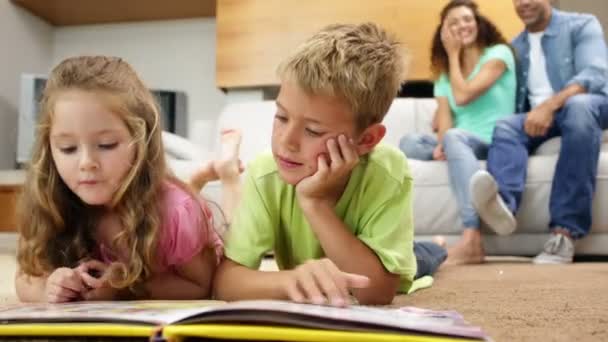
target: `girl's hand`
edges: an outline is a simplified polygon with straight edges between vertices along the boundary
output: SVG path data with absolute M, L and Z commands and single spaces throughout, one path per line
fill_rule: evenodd
M 82 298 L 82 294 L 85 290 L 85 286 L 78 270 L 65 267 L 57 269 L 50 274 L 46 281 L 44 292 L 44 297 L 47 302 L 52 303 L 68 302 L 69 301 L 78 300 Z
M 101 261 L 95 260 L 89 260 L 81 263 L 77 268 L 77 269 L 86 287 L 91 289 L 95 289 L 106 286 L 108 282 L 110 274 L 105 274 L 109 266 Z
M 320 305 L 324 304 L 341 307 L 350 305 L 350 294 L 349 290 L 353 288 L 364 288 L 369 286 L 370 280 L 365 276 L 343 272 L 329 259 L 321 259 L 319 260 L 311 260 L 297 267 L 293 270 L 284 272 L 286 276 L 283 287 L 287 297 L 294 302 L 309 303 Z
M 83 300 L 112 300 L 116 299 L 119 290 L 110 286 L 109 281 L 110 274 L 107 272 L 109 265 L 97 260 L 89 260 L 78 265 L 78 270 L 87 290 L 84 291 L 83 296 Z
M 441 40 L 445 50 L 448 56 L 456 54 L 457 55 L 460 51 L 462 47 L 462 43 L 460 39 L 453 33 L 448 24 L 445 21 L 442 26 L 441 33 Z

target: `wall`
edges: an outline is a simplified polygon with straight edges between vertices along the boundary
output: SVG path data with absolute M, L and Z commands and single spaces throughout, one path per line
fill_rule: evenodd
M 17 121 L 19 98 L 19 81 L 21 73 L 46 73 L 51 65 L 52 45 L 52 27 L 43 21 L 9 2 L 2 0 L 0 4 L 0 43 L 3 47 L 1 56 L 0 71 L 0 169 L 7 169 L 14 168 L 15 164 L 17 133 Z
M 211 135 L 211 126 L 225 103 L 226 97 L 215 85 L 215 19 L 209 18 L 183 20 L 63 27 L 55 28 L 52 63 L 56 64 L 66 57 L 82 54 L 103 54 L 120 56 L 131 64 L 149 87 L 185 91 L 188 97 L 189 125 L 189 138 L 197 144 L 206 145 L 213 141 Z
M 438 24 L 438 15 L 449 0 L 334 0 L 330 1 L 320 0 L 217 0 L 217 86 L 222 87 L 253 87 L 277 85 L 279 81 L 276 74 L 276 69 L 280 62 L 302 42 L 321 28 L 334 23 L 357 23 L 370 21 L 380 24 L 408 48 L 413 59 L 408 75 L 408 80 L 427 80 L 432 77 L 429 66 L 431 40 Z M 510 0 L 479 0 L 480 11 L 494 22 L 504 35 L 510 37 L 521 31 L 523 25 L 517 17 Z
M 595 15 L 601 23 L 604 30 L 605 37 L 608 41 L 608 1 L 604 0 L 557 0 L 557 5 L 560 9 L 568 11 L 573 11 L 586 13 L 590 13 Z

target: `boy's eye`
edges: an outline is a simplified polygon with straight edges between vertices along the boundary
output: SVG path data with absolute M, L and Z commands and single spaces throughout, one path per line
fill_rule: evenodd
M 318 137 L 322 135 L 324 133 L 308 128 L 304 129 L 306 130 L 307 134 L 314 137 Z
M 76 146 L 68 146 L 66 147 L 59 147 L 59 149 L 62 153 L 66 154 L 70 154 L 74 153 L 77 149 Z
M 118 143 L 116 142 L 114 143 L 104 144 L 100 144 L 97 146 L 101 149 L 107 150 L 111 150 L 117 147 L 118 145 Z

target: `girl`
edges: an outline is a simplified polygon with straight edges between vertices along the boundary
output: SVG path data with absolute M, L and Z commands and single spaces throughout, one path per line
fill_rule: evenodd
M 514 112 L 516 84 L 515 62 L 511 48 L 502 35 L 490 21 L 479 13 L 477 5 L 472 0 L 453 0 L 448 3 L 441 12 L 439 25 L 434 36 L 432 47 L 432 69 L 437 79 L 434 86 L 434 92 L 438 105 L 434 121 L 437 128 L 437 137 L 422 135 L 407 135 L 400 141 L 400 148 L 410 158 L 425 160 L 447 160 L 451 186 L 460 207 L 460 217 L 464 228 L 461 241 L 449 249 L 447 263 L 479 263 L 485 260 L 480 231 L 480 219 L 472 205 L 469 192 L 469 182 L 472 176 L 479 168 L 478 159 L 486 159 L 494 125 L 499 118 Z
M 222 255 L 222 243 L 214 230 L 209 208 L 186 186 L 170 174 L 165 165 L 158 108 L 152 95 L 129 65 L 118 57 L 72 57 L 62 62 L 52 72 L 44 89 L 36 141 L 20 205 L 19 220 L 20 237 L 17 251 L 18 269 L 15 280 L 18 297 L 23 301 L 62 302 L 76 300 L 109 300 L 127 298 L 169 299 L 190 299 L 210 297 L 212 276 Z M 208 181 L 218 176 L 224 181 L 238 179 L 239 167 L 236 155 L 240 136 L 228 138 L 231 147 L 223 162 L 213 164 L 197 177 Z

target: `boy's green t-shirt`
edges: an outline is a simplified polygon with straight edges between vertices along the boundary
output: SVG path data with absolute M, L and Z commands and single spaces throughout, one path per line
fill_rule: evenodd
M 434 85 L 434 97 L 447 97 L 454 119 L 454 126 L 475 134 L 490 144 L 496 120 L 515 112 L 516 90 L 516 79 L 515 60 L 511 50 L 507 45 L 499 44 L 485 49 L 478 62 L 467 79 L 471 79 L 477 75 L 484 64 L 491 60 L 499 59 L 505 63 L 506 69 L 496 82 L 484 93 L 473 101 L 463 106 L 456 105 L 448 75 L 443 72 Z
M 413 249 L 412 179 L 405 157 L 395 148 L 385 145 L 379 145 L 369 154 L 361 158 L 360 162 L 353 170 L 347 186 L 336 206 L 336 212 L 353 234 L 374 251 L 388 271 L 401 276 L 400 292 L 406 292 L 410 287 L 416 272 L 416 262 Z M 252 162 L 248 168 L 241 201 L 236 211 L 225 241 L 225 255 L 232 261 L 257 270 L 265 253 L 273 250 L 279 269 L 292 269 L 308 260 L 321 258 L 325 256 L 319 242 L 299 207 L 294 187 L 281 180 L 272 154 L 264 154 Z

